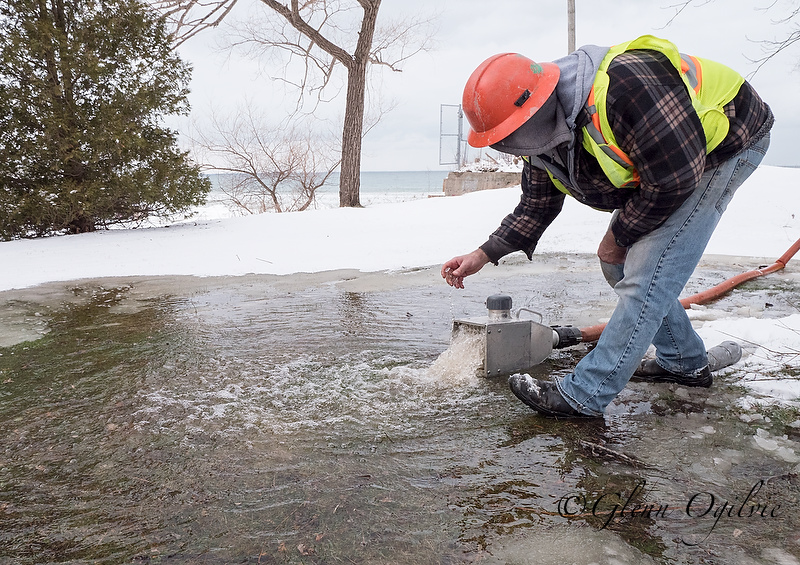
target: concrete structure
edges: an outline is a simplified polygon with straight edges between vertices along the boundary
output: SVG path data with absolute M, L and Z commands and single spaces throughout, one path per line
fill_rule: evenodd
M 443 181 L 443 189 L 445 196 L 453 196 L 481 190 L 503 188 L 520 184 L 521 180 L 521 172 L 477 172 L 455 171 L 449 173 L 448 177 Z

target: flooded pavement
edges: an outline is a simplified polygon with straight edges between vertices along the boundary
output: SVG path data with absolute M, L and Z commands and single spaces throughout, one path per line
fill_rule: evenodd
M 593 325 L 608 317 L 615 301 L 590 256 L 545 256 L 486 269 L 459 292 L 444 285 L 435 268 L 373 274 L 346 271 L 288 276 L 130 278 L 55 283 L 0 295 L 0 564 L 90 563 L 353 563 L 420 564 L 433 563 L 594 564 L 647 563 L 792 564 L 800 562 L 800 434 L 797 410 L 786 405 L 746 412 L 735 403 L 743 393 L 734 370 L 718 378 L 710 391 L 632 382 L 599 422 L 554 421 L 537 416 L 513 397 L 503 378 L 477 378 L 474 350 L 448 351 L 452 319 L 483 314 L 485 296 L 499 292 L 513 295 L 516 306 L 538 310 L 547 324 Z M 800 277 L 787 271 L 754 281 L 714 305 L 716 311 L 777 318 L 797 311 Z M 693 293 L 755 266 L 753 259 L 707 258 L 688 287 Z M 539 377 L 565 375 L 588 349 L 583 345 L 557 352 L 530 372 Z

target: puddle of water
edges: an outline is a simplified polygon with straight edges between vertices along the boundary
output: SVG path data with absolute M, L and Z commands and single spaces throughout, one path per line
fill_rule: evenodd
M 800 555 L 798 532 L 797 436 L 777 420 L 745 423 L 729 410 L 739 391 L 722 384 L 707 392 L 664 386 L 631 385 L 602 422 L 559 422 L 536 416 L 512 397 L 503 379 L 476 378 L 480 345 L 467 341 L 449 346 L 451 318 L 480 315 L 486 295 L 504 291 L 517 303 L 542 312 L 546 323 L 594 324 L 609 313 L 614 301 L 590 259 L 551 260 L 536 264 L 507 265 L 501 278 L 478 277 L 464 293 L 451 293 L 432 270 L 366 276 L 246 277 L 235 279 L 139 279 L 60 285 L 61 292 L 14 293 L 15 311 L 44 311 L 48 332 L 40 339 L 0 350 L 0 563 L 391 563 L 783 563 Z M 567 373 L 586 348 L 558 351 L 531 372 L 540 378 Z M 673 509 L 670 514 L 643 511 L 641 505 L 659 503 Z M 714 306 L 729 311 L 744 305 L 732 298 Z

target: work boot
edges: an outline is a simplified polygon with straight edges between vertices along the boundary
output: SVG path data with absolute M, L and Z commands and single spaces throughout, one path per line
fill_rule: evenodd
M 631 379 L 635 381 L 657 383 L 674 383 L 689 387 L 702 387 L 707 388 L 711 386 L 713 381 L 709 366 L 706 366 L 690 373 L 675 373 L 668 371 L 660 366 L 654 359 L 643 361 Z
M 714 347 L 707 351 L 708 365 L 696 371 L 685 374 L 673 373 L 661 367 L 655 359 L 643 360 L 631 380 L 650 382 L 667 383 L 675 383 L 691 387 L 710 387 L 713 381 L 712 372 L 729 366 L 741 360 L 742 350 L 738 343 L 731 341 L 726 341 Z
M 513 393 L 524 403 L 543 415 L 558 418 L 590 418 L 597 417 L 578 412 L 569 405 L 564 399 L 553 382 L 540 381 L 526 374 L 514 374 L 507 380 Z

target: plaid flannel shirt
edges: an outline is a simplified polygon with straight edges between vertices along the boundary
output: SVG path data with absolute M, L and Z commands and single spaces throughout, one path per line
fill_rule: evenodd
M 729 133 L 718 147 L 706 155 L 704 132 L 684 83 L 664 54 L 648 50 L 633 50 L 617 56 L 608 70 L 610 81 L 607 98 L 607 115 L 618 144 L 636 165 L 642 180 L 636 189 L 617 188 L 610 183 L 596 159 L 583 149 L 580 137 L 576 143 L 575 163 L 577 188 L 575 195 L 581 202 L 599 209 L 621 211 L 611 227 L 618 244 L 629 246 L 641 237 L 663 224 L 696 188 L 704 171 L 717 165 L 759 141 L 771 128 L 773 120 L 771 111 L 746 81 L 736 97 L 723 108 L 730 121 Z M 561 211 L 565 195 L 556 189 L 545 171 L 531 166 L 526 162 L 522 176 L 522 196 L 519 204 L 482 247 L 494 264 L 507 253 L 522 249 L 530 258 L 542 233 Z M 578 131 L 589 120 L 588 113 L 584 109 L 578 119 Z

